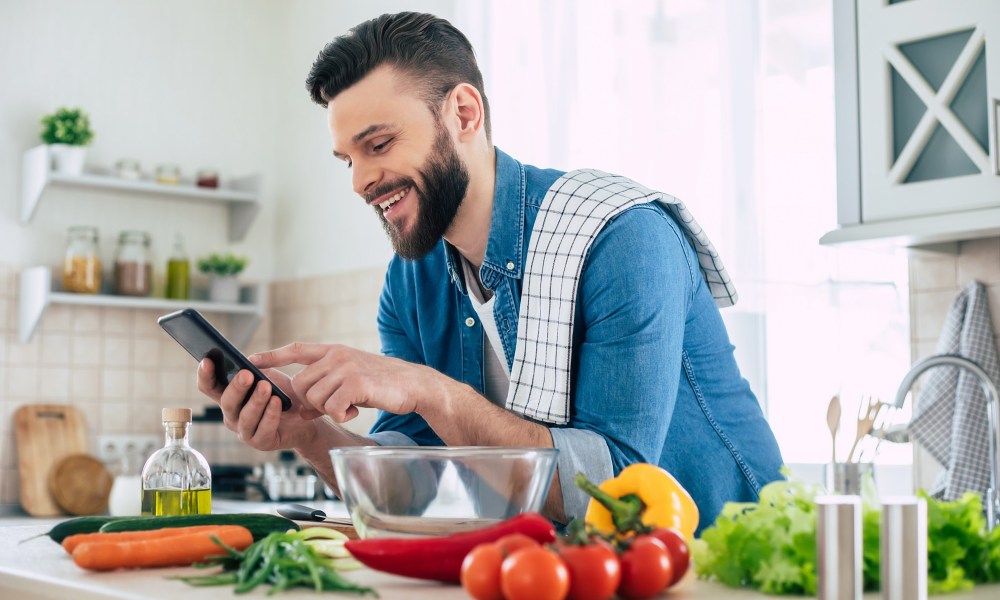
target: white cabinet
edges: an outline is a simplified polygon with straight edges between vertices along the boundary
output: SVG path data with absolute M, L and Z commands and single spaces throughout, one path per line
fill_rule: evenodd
M 838 146 L 838 230 L 829 233 L 820 241 L 833 243 L 861 239 L 901 237 L 910 244 L 956 241 L 1000 233 L 1000 150 L 998 146 L 998 113 L 1000 109 L 1000 3 L 996 0 L 857 0 L 834 3 Z
M 22 224 L 30 221 L 47 188 L 57 186 L 73 189 L 100 189 L 116 191 L 138 196 L 154 196 L 164 200 L 220 204 L 228 209 L 228 239 L 232 242 L 242 240 L 260 210 L 259 198 L 260 178 L 255 175 L 231 180 L 228 187 L 212 189 L 182 184 L 166 185 L 146 180 L 132 180 L 96 173 L 68 175 L 51 170 L 48 149 L 43 145 L 26 151 L 23 156 L 19 214 Z M 238 346 L 247 344 L 266 312 L 267 284 L 257 284 L 241 288 L 241 302 L 231 304 L 192 300 L 169 300 L 161 298 L 119 296 L 106 294 L 81 294 L 64 292 L 49 266 L 38 266 L 25 269 L 20 273 L 18 308 L 18 336 L 21 341 L 29 341 L 48 305 L 61 304 L 147 309 L 151 311 L 150 318 L 155 318 L 154 310 L 164 313 L 188 307 L 204 312 L 228 316 L 227 336 Z

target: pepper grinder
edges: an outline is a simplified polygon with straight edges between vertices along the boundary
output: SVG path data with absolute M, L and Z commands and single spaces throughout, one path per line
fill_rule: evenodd
M 817 523 L 817 591 L 820 600 L 860 600 L 862 596 L 862 544 L 861 497 L 856 495 L 845 495 L 841 496 L 819 496 L 815 499 L 818 508 Z
M 882 500 L 883 510 L 880 541 L 881 596 L 882 600 L 926 600 L 928 593 L 927 568 L 927 508 L 925 499 L 914 496 L 889 497 Z

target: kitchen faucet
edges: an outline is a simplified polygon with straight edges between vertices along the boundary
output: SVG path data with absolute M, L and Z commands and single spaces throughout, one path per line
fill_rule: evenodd
M 1000 435 L 1000 417 L 997 412 L 1000 408 L 1000 395 L 995 384 L 984 370 L 976 363 L 960 355 L 941 354 L 928 357 L 916 363 L 905 375 L 898 389 L 893 405 L 897 408 L 901 408 L 906 396 L 916 379 L 925 371 L 936 366 L 949 366 L 962 367 L 975 374 L 986 397 L 989 433 L 990 475 L 989 486 L 985 499 L 987 517 L 987 526 L 990 531 L 997 526 L 1000 518 L 1000 491 L 997 484 L 1000 479 L 1000 465 L 997 453 L 998 443 L 997 439 Z

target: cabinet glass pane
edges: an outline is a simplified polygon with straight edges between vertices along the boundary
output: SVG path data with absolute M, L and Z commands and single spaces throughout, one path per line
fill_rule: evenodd
M 986 58 L 984 48 L 979 55 L 969 74 L 956 95 L 951 105 L 952 111 L 982 147 L 984 151 L 988 153 L 988 104 Z
M 894 68 L 890 64 L 891 78 L 893 141 L 894 152 L 893 163 L 897 160 L 903 148 L 910 138 L 927 109 L 924 103 Z
M 934 90 L 938 90 L 952 68 L 972 34 L 972 29 L 947 35 L 934 37 L 899 45 L 899 50 L 921 74 Z
M 953 177 L 965 175 L 978 174 L 980 171 L 944 128 L 938 122 L 929 141 L 919 156 L 911 171 L 903 182 L 908 183 Z

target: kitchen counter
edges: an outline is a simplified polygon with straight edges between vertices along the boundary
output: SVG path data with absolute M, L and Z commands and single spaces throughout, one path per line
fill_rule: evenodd
M 29 524 L 0 528 L 0 598 L 91 599 L 183 598 L 193 600 L 232 595 L 232 587 L 197 588 L 169 578 L 173 576 L 205 572 L 191 568 L 177 568 L 93 573 L 79 569 L 61 547 L 44 537 L 20 544 L 22 540 L 47 531 L 56 520 L 37 520 Z M 460 587 L 398 577 L 365 569 L 344 573 L 351 581 L 375 588 L 383 600 L 457 600 L 467 597 Z M 711 582 L 699 581 L 690 572 L 683 582 L 662 597 L 677 600 L 747 600 L 753 598 L 774 598 L 748 590 L 730 589 Z M 978 586 L 973 592 L 943 596 L 948 599 L 977 600 L 1000 598 L 1000 586 Z M 313 591 L 302 589 L 283 593 L 280 597 L 317 597 Z M 265 597 L 268 587 L 262 587 L 245 596 Z M 866 598 L 876 599 L 878 594 L 867 594 Z

